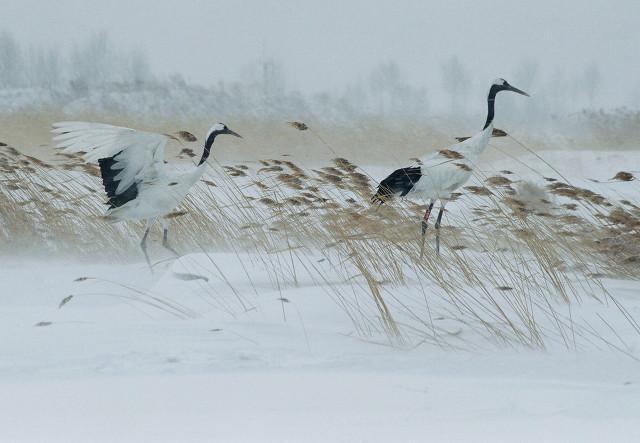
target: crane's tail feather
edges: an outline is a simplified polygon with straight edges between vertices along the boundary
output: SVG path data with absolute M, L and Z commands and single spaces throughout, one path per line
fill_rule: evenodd
M 410 167 L 396 170 L 383 180 L 380 183 L 376 193 L 372 196 L 371 201 L 375 203 L 383 204 L 392 198 L 397 195 L 404 197 L 411 191 L 422 175 L 421 168 L 419 167 Z
M 393 198 L 394 194 L 391 189 L 382 185 L 379 185 L 375 194 L 371 198 L 371 202 L 381 205 L 385 203 L 389 200 Z
M 138 189 L 136 181 L 131 184 L 122 191 L 118 192 L 121 182 L 121 173 L 122 167 L 118 167 L 118 161 L 117 157 L 121 154 L 121 152 L 111 157 L 99 159 L 98 161 L 102 178 L 104 188 L 108 198 L 108 204 L 110 208 L 117 208 L 138 197 Z

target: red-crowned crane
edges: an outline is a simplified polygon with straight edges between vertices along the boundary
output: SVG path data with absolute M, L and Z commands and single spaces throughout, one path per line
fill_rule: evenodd
M 180 204 L 203 174 L 216 136 L 225 134 L 242 137 L 221 123 L 215 124 L 206 135 L 202 156 L 197 166 L 187 172 L 166 171 L 164 159 L 164 152 L 168 137 L 164 135 L 105 124 L 88 122 L 60 122 L 53 124 L 54 141 L 57 147 L 68 153 L 84 152 L 83 159 L 88 162 L 98 161 L 109 208 L 104 218 L 111 222 L 117 222 L 127 220 L 146 220 L 146 224 L 140 245 L 147 263 L 151 267 L 146 245 L 149 230 L 155 221 L 159 219 L 163 229 L 163 246 L 178 256 L 168 243 L 168 220 L 164 217 Z
M 440 200 L 441 206 L 435 223 L 436 235 L 436 252 L 439 253 L 439 230 L 444 209 L 453 192 L 466 183 L 470 177 L 477 161 L 488 145 L 493 129 L 495 99 L 499 91 L 510 91 L 527 96 L 525 92 L 512 86 L 505 79 L 497 79 L 491 85 L 487 96 L 488 110 L 486 120 L 482 131 L 467 139 L 448 148 L 429 155 L 421 159 L 422 164 L 418 166 L 398 169 L 381 181 L 372 201 L 382 204 L 392 197 L 397 195 L 402 197 L 409 196 L 429 202 L 422 220 L 421 257 L 423 252 L 427 223 L 436 200 Z

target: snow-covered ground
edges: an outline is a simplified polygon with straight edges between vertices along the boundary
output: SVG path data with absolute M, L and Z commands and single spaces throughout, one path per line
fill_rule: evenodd
M 640 441 L 640 362 L 640 338 L 618 324 L 629 355 L 606 346 L 585 347 L 576 352 L 553 347 L 546 351 L 494 347 L 480 343 L 466 351 L 450 351 L 427 345 L 391 347 L 384 337 L 359 338 L 350 319 L 320 285 L 302 275 L 297 287 L 274 287 L 274 277 L 247 254 L 193 254 L 159 264 L 152 276 L 143 262 L 108 265 L 59 260 L 54 257 L 15 260 L 5 257 L 0 263 L 0 397 L 0 441 L 121 442 L 423 442 L 450 441 L 531 442 Z M 588 178 L 605 181 L 619 170 L 629 170 L 629 153 L 544 153 L 554 165 L 564 164 L 578 185 Z M 640 318 L 640 285 L 637 281 L 607 280 L 607 287 L 635 317 Z M 521 156 L 524 166 L 506 159 L 487 161 L 486 170 L 526 170 L 533 160 Z M 607 184 L 607 192 L 639 201 L 636 182 Z
M 306 287 L 281 291 L 261 289 L 247 312 L 230 316 L 219 305 L 231 302 L 222 284 L 215 284 L 216 294 L 201 281 L 178 278 L 183 262 L 204 262 L 203 257 L 189 256 L 150 277 L 142 264 L 110 266 L 38 262 L 2 264 L 3 293 L 0 320 L 3 336 L 0 366 L 0 426 L 3 441 L 345 441 L 387 442 L 392 441 L 636 441 L 640 438 L 640 363 L 615 350 L 575 352 L 557 351 L 494 350 L 453 352 L 422 346 L 412 349 L 400 349 L 359 340 L 344 313 L 318 288 Z M 189 307 L 195 318 L 181 319 L 139 301 L 123 300 L 116 296 L 136 293 L 120 285 L 147 289 L 158 297 Z M 213 258 L 230 266 L 223 270 L 233 277 L 233 258 L 214 254 Z M 104 278 L 120 284 L 94 280 L 73 281 L 80 277 Z M 75 296 L 60 309 L 59 302 L 71 293 Z

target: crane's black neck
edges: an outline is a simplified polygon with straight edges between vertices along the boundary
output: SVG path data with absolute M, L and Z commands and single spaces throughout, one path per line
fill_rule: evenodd
M 488 107 L 487 118 L 483 130 L 485 129 L 493 122 L 495 110 L 494 109 L 495 101 L 497 93 L 501 90 L 499 85 L 492 85 L 489 92 L 487 99 Z
M 208 158 L 214 142 L 216 137 L 219 133 L 219 131 L 213 131 L 207 138 L 205 142 L 204 148 L 201 159 L 200 160 L 198 164 L 198 166 L 202 165 Z

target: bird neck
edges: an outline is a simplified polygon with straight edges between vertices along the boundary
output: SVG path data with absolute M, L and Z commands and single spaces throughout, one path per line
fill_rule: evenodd
M 495 111 L 494 106 L 495 108 L 495 101 L 498 90 L 494 84 L 490 89 L 487 99 L 488 109 L 486 121 L 483 130 L 488 128 L 493 122 Z
M 207 166 L 206 161 L 209 154 L 209 150 L 204 151 L 200 161 L 198 165 L 190 171 L 184 174 L 184 182 L 187 186 L 189 188 L 199 181 L 205 171 Z
M 214 142 L 216 137 L 219 133 L 215 131 L 208 135 L 206 142 L 205 140 L 205 142 L 204 149 L 200 160 L 197 166 L 201 166 L 205 163 L 209 156 Z

